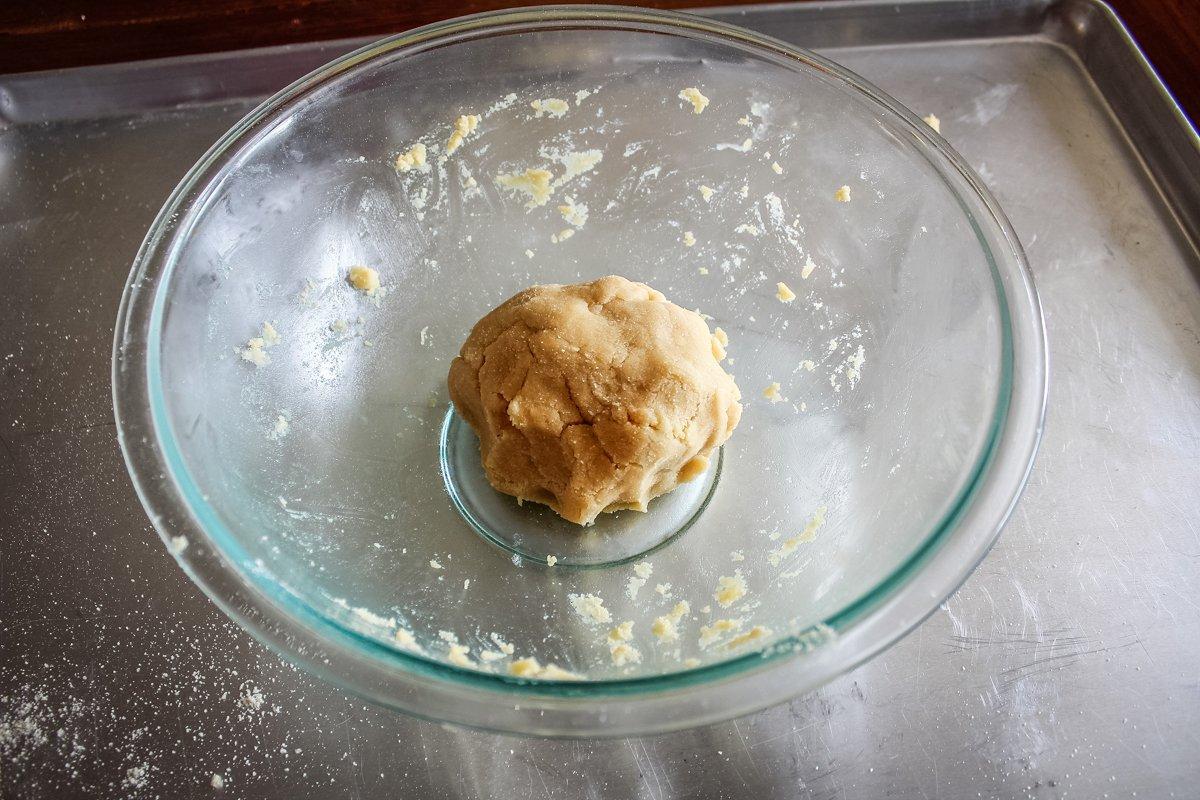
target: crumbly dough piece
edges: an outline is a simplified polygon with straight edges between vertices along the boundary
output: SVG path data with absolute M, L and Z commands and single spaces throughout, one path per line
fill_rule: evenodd
M 479 320 L 451 366 L 448 383 L 452 401 L 480 438 L 483 464 L 490 482 L 500 492 L 547 505 L 569 521 L 588 525 L 602 512 L 630 508 L 644 511 L 649 501 L 702 472 L 713 451 L 727 440 L 741 417 L 740 392 L 714 356 L 713 339 L 701 315 L 672 304 L 652 288 L 614 275 L 585 284 L 535 286 L 518 294 Z

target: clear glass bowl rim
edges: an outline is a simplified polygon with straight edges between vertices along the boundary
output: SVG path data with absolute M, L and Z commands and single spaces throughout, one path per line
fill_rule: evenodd
M 1014 230 L 984 184 L 949 145 L 899 103 L 858 76 L 818 55 L 744 29 L 683 13 L 612 6 L 547 6 L 492 12 L 453 19 L 383 39 L 334 60 L 265 100 L 219 139 L 179 183 L 153 223 L 134 261 L 118 313 L 113 352 L 113 400 L 119 440 L 134 487 L 154 526 L 188 576 L 231 618 L 284 657 L 369 700 L 423 717 L 507 732 L 568 736 L 645 734 L 691 726 L 754 711 L 812 689 L 860 664 L 909 632 L 954 592 L 989 551 L 1012 510 L 1030 473 L 1043 427 L 1048 373 L 1044 323 L 1032 277 Z M 1005 246 L 1005 260 L 988 250 L 1002 321 L 1002 378 L 991 437 L 959 498 L 905 563 L 823 624 L 831 634 L 816 649 L 794 637 L 733 660 L 678 673 L 621 680 L 577 682 L 525 682 L 505 676 L 478 673 L 387 648 L 277 593 L 273 597 L 209 543 L 212 531 L 198 520 L 179 480 L 190 481 L 169 431 L 157 379 L 162 305 L 178 242 L 186 238 L 185 220 L 223 173 L 229 158 L 252 136 L 298 100 L 363 62 L 407 48 L 422 49 L 462 37 L 568 27 L 651 30 L 724 42 L 826 73 L 904 121 L 927 151 L 925 157 L 964 178 L 988 212 L 983 220 Z M 181 535 L 190 543 L 185 549 L 174 544 Z

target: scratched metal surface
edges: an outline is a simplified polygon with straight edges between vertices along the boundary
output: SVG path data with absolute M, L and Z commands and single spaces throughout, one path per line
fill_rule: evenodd
M 999 544 L 964 587 L 917 631 L 886 653 L 819 691 L 748 718 L 669 736 L 617 741 L 551 742 L 507 738 L 410 719 L 370 707 L 282 663 L 225 619 L 178 570 L 148 525 L 126 478 L 115 441 L 108 388 L 110 329 L 129 262 L 159 205 L 188 164 L 249 107 L 245 101 L 95 119 L 9 125 L 0 134 L 0 608 L 0 796 L 18 798 L 119 796 L 187 798 L 578 797 L 1189 797 L 1200 777 L 1200 398 L 1200 263 L 1080 64 L 1068 50 L 1044 38 L 1011 38 L 953 44 L 845 48 L 828 52 L 920 112 L 938 114 L 945 134 L 997 193 L 1027 248 L 1045 307 L 1053 362 L 1047 435 L 1029 488 Z M 214 772 L 226 782 L 222 796 L 211 786 Z

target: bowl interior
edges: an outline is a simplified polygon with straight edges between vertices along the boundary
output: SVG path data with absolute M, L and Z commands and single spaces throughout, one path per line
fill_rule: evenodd
M 692 32 L 645 26 L 638 31 L 562 25 L 535 30 L 498 28 L 376 56 L 292 100 L 237 141 L 180 227 L 153 323 L 152 400 L 162 421 L 161 444 L 180 465 L 176 478 L 213 543 L 253 582 L 282 602 L 378 641 L 403 666 L 410 657 L 453 662 L 466 670 L 503 675 L 517 656 L 556 664 L 594 681 L 664 675 L 745 656 L 841 614 L 895 576 L 962 500 L 991 441 L 1005 382 L 1005 321 L 990 257 L 968 202 L 908 123 L 812 65 Z M 729 333 L 727 367 L 742 388 L 745 410 L 707 504 L 685 532 L 642 557 L 587 569 L 522 558 L 479 536 L 453 505 L 444 485 L 440 436 L 448 414 L 446 370 L 476 319 L 529 284 L 586 281 L 612 272 L 648 283 Z M 496 178 L 530 168 L 550 169 L 555 185 L 549 203 L 531 208 Z M 588 538 L 644 523 L 636 512 L 620 512 L 595 530 L 561 531 L 564 549 L 586 550 Z M 378 269 L 386 291 L 370 299 L 346 286 L 346 270 L 357 263 Z M 240 357 L 266 321 L 281 334 L 261 367 Z M 460 113 L 480 115 L 478 129 L 449 156 L 445 144 Z M 418 141 L 428 146 L 428 170 L 396 171 L 392 162 Z M 636 656 L 615 659 L 608 629 L 627 620 Z M 675 640 L 654 636 L 652 624 L 687 600 Z M 745 582 L 746 595 L 724 608 L 714 596 L 723 577 Z M 700 115 L 677 94 L 695 86 L 711 101 Z M 552 520 L 546 510 L 529 506 L 512 512 L 534 527 Z M 601 598 L 609 622 L 589 617 L 583 595 Z M 578 228 L 558 208 L 587 205 L 587 222 Z M 532 100 L 563 99 L 566 111 L 535 111 Z M 798 295 L 791 303 L 777 300 L 777 281 Z M 776 381 L 782 400 L 763 397 Z

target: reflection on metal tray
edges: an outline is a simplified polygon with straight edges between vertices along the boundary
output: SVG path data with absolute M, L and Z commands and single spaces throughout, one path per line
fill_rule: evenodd
M 122 281 L 147 225 L 185 168 L 258 99 L 360 42 L 341 42 L 0 78 L 0 243 L 6 287 L 0 293 L 0 584 L 0 795 L 22 797 L 121 794 L 207 796 L 215 773 L 242 797 L 548 797 L 997 796 L 1187 795 L 1198 776 L 1194 758 L 1200 709 L 1194 677 L 1200 654 L 1200 495 L 1200 254 L 1200 143 L 1108 9 L 1093 2 L 953 2 L 839 3 L 757 7 L 705 12 L 829 54 L 922 113 L 940 116 L 943 133 L 996 192 L 1027 249 L 1045 306 L 1053 365 L 1047 434 L 1026 495 L 995 550 L 953 599 L 902 643 L 817 693 L 739 721 L 653 739 L 585 742 L 533 742 L 444 727 L 368 707 L 282 664 L 239 631 L 180 574 L 144 520 L 115 446 L 108 389 L 108 352 Z

